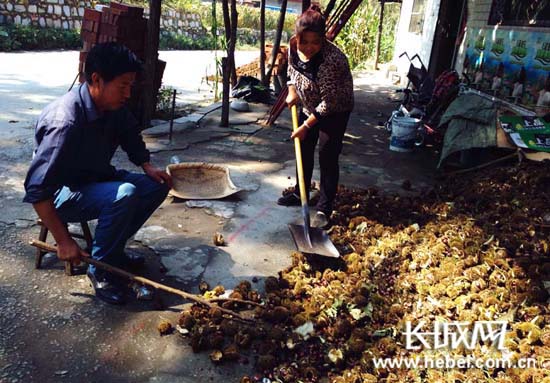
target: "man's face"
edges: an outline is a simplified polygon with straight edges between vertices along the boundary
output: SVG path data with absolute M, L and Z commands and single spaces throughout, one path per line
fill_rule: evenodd
M 136 77 L 136 73 L 132 72 L 128 72 L 118 76 L 109 82 L 105 82 L 96 72 L 92 76 L 92 83 L 90 87 L 90 92 L 98 109 L 102 111 L 112 111 L 121 108 L 131 96 L 131 89 Z

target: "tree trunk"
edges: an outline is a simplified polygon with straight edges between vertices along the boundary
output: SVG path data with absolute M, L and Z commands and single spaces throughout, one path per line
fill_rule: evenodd
M 235 61 L 235 57 L 234 53 L 236 48 L 237 36 L 238 18 L 238 14 L 237 9 L 236 0 L 231 0 L 231 39 L 229 44 L 228 55 L 229 63 L 230 67 L 231 81 L 231 85 L 235 86 L 237 82 L 236 68 Z
M 219 94 L 218 90 L 219 82 L 219 71 L 218 69 L 220 64 L 218 58 L 217 53 L 219 48 L 218 29 L 217 15 L 216 4 L 217 0 L 212 0 L 211 15 L 212 24 L 211 29 L 211 33 L 214 41 L 214 45 L 213 50 L 214 48 L 215 64 L 215 70 L 213 87 L 214 97 L 214 102 L 217 102 L 219 99 Z
M 222 92 L 222 110 L 221 123 L 220 125 L 225 127 L 229 125 L 228 121 L 229 117 L 229 102 L 230 84 L 235 85 L 237 80 L 234 56 L 237 36 L 238 15 L 236 5 L 236 0 L 231 0 L 231 13 L 230 13 L 228 1 L 226 0 L 222 2 L 223 6 L 223 12 L 225 28 L 225 33 L 227 46 L 226 47 L 227 57 L 222 59 L 222 69 L 223 77 L 222 81 L 223 85 Z
M 265 63 L 265 12 L 266 0 L 261 0 L 260 5 L 260 77 L 261 83 L 265 86 L 269 85 L 266 80 Z
M 378 71 L 378 67 L 380 52 L 381 44 L 383 29 L 384 11 L 385 5 L 385 0 L 381 0 L 380 5 L 381 6 L 378 30 L 376 48 L 375 56 L 374 69 Z
M 141 130 L 148 128 L 155 107 L 154 102 L 156 89 L 154 89 L 154 85 L 156 70 L 156 65 L 158 57 L 158 52 L 160 25 L 161 9 L 161 0 L 149 0 L 149 7 L 150 11 L 147 28 L 147 37 L 145 59 L 145 67 L 143 73 L 143 91 L 141 125 Z
M 268 83 L 270 82 L 273 69 L 276 59 L 277 55 L 279 51 L 282 34 L 285 19 L 287 4 L 287 0 L 282 0 L 281 4 L 279 20 L 278 21 L 277 31 L 275 40 L 271 54 L 270 65 L 269 65 L 266 77 Z
M 229 0 L 222 0 L 222 5 L 224 24 L 226 46 L 226 49 L 228 45 L 231 37 L 231 24 L 229 6 Z
M 231 84 L 234 86 L 237 80 L 234 56 L 234 51 L 236 43 L 237 33 L 236 33 L 238 21 L 238 16 L 236 6 L 236 0 L 231 0 L 231 10 L 229 4 L 229 0 L 222 0 L 223 11 L 224 25 L 225 29 L 226 51 L 228 60 L 228 64 L 230 72 L 230 76 Z M 233 49 L 230 47 L 233 46 Z

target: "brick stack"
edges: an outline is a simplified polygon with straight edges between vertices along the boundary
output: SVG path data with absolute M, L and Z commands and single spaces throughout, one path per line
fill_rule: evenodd
M 87 54 L 95 44 L 113 41 L 118 42 L 126 46 L 131 50 L 144 62 L 145 60 L 145 54 L 147 30 L 147 20 L 143 16 L 143 8 L 115 2 L 111 2 L 109 7 L 105 6 L 101 7 L 101 10 L 85 9 L 81 31 L 81 37 L 83 44 L 80 54 L 79 67 L 79 71 L 80 75 L 79 79 L 81 83 L 85 81 L 84 73 Z M 138 118 L 141 113 L 139 107 L 141 98 L 142 84 L 141 77 L 136 80 L 136 86 L 130 102 L 130 106 Z M 156 95 L 161 86 L 162 78 L 166 62 L 158 60 L 156 65 L 157 69 L 154 78 L 154 85 Z
M 83 44 L 79 59 L 79 81 L 84 83 L 84 68 L 87 54 L 94 45 L 98 42 L 98 38 L 101 19 L 101 12 L 93 9 L 85 9 L 81 29 L 81 39 Z
M 111 7 L 103 9 L 101 17 L 101 25 L 98 38 L 98 43 L 113 41 L 121 42 L 134 52 L 139 57 L 143 59 L 145 55 L 145 49 L 147 22 L 143 17 L 143 8 L 136 7 L 115 3 L 111 3 Z

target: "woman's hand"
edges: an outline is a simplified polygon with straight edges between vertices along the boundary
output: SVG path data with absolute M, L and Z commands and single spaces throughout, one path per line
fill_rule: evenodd
M 308 127 L 303 124 L 300 127 L 291 134 L 291 139 L 298 138 L 301 142 L 306 137 L 308 129 Z
M 297 104 L 299 100 L 299 98 L 295 88 L 293 85 L 289 85 L 291 86 L 288 86 L 288 94 L 285 100 L 285 101 L 289 107 L 293 107 L 292 106 Z

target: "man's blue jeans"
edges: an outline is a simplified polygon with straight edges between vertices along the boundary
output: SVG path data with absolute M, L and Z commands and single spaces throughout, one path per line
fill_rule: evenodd
M 167 186 L 156 181 L 144 174 L 131 173 L 124 170 L 118 170 L 114 181 L 91 183 L 78 188 L 62 187 L 56 194 L 54 204 L 61 219 L 65 222 L 78 222 L 86 220 L 99 219 L 95 231 L 91 254 L 93 258 L 115 266 L 121 266 L 124 254 L 124 248 L 128 239 L 133 236 L 164 200 L 169 190 Z M 96 268 L 90 264 L 89 271 L 94 273 Z

